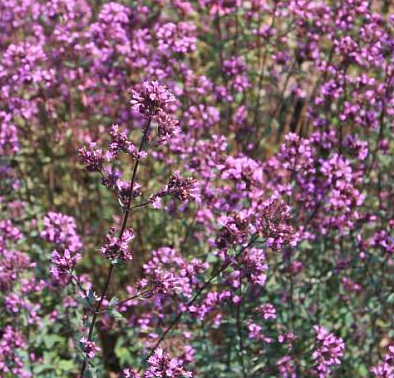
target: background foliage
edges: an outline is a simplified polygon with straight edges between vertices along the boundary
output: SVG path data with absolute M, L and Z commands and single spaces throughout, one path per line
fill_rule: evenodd
M 394 377 L 393 331 L 393 213 L 394 17 L 390 1 L 336 0 L 222 0 L 170 1 L 2 0 L 0 4 L 0 288 L 0 377 L 77 377 L 88 352 L 81 338 L 85 337 L 111 262 L 100 251 L 110 227 L 120 226 L 122 214 L 117 196 L 102 185 L 100 176 L 86 171 L 77 154 L 80 148 L 94 142 L 106 152 L 113 123 L 127 129 L 128 140 L 138 145 L 146 118 L 131 107 L 132 90 L 141 91 L 141 83 L 157 81 L 176 96 L 167 110 L 179 120 L 179 131 L 158 147 L 153 133 L 147 158 L 141 161 L 137 179 L 142 193 L 133 200 L 135 204 L 143 203 L 167 184 L 169 177 L 179 170 L 181 176 L 196 179 L 192 195 L 185 201 L 166 196 L 160 209 L 150 203 L 132 211 L 128 224 L 136 234 L 130 245 L 133 261 L 117 264 L 92 338 L 100 350 L 89 361 L 87 375 L 102 377 L 133 377 L 133 368 L 145 377 L 166 377 L 171 373 L 149 373 L 155 363 L 148 359 L 158 342 L 168 356 L 184 367 L 174 377 L 191 372 L 197 377 Z M 65 248 L 81 255 L 72 276 L 53 273 L 57 265 L 51 253 L 55 249 L 64 253 Z M 130 180 L 133 165 L 129 155 L 121 154 L 110 164 Z M 136 296 L 122 305 L 120 301 Z

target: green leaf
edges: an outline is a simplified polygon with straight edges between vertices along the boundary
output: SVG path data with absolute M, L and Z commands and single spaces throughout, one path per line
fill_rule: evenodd
M 125 320 L 124 316 L 118 311 L 114 308 L 109 308 L 108 310 L 108 314 L 117 320 L 124 322 Z
M 119 301 L 117 297 L 115 297 L 111 298 L 111 299 L 108 306 L 109 309 L 115 308 Z
M 73 362 L 69 360 L 61 360 L 58 365 L 61 370 L 66 371 L 72 371 L 74 368 L 75 367 Z
M 44 343 L 47 348 L 50 349 L 57 343 L 62 343 L 62 345 L 65 341 L 65 339 L 58 335 L 55 334 L 51 335 L 46 335 L 44 339 Z

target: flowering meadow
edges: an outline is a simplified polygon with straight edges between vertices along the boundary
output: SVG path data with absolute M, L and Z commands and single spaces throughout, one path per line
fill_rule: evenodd
M 394 378 L 394 1 L 385 0 L 0 0 L 0 378 L 298 378 L 303 377 Z

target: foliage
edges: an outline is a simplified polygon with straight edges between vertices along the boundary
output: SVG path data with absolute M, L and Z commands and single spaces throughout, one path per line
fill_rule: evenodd
M 182 377 L 394 377 L 393 259 L 394 247 L 393 173 L 394 75 L 394 8 L 389 1 L 343 0 L 142 0 L 113 2 L 80 0 L 1 0 L 0 5 L 0 302 L 0 377 L 121 377 L 125 378 Z

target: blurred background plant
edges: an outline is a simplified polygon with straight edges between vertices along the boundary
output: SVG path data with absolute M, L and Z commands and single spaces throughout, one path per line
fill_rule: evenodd
M 393 281 L 394 223 L 393 148 L 394 12 L 390 1 L 339 0 L 200 0 L 190 1 L 142 0 L 113 2 L 77 0 L 1 0 L 0 9 L 0 300 L 3 310 L 0 316 L 0 377 L 78 377 L 84 353 L 89 357 L 88 375 L 102 377 L 135 377 L 138 369 L 143 377 L 187 376 L 189 370 L 197 377 L 264 377 L 393 376 Z M 77 152 L 91 143 L 105 151 L 110 141 L 114 123 L 125 130 L 129 141 L 137 146 L 146 119 L 130 103 L 134 91 L 141 91 L 141 83 L 155 81 L 167 87 L 176 99 L 168 106 L 177 119 L 179 131 L 160 145 L 151 138 L 152 152 L 141 163 L 137 179 L 143 191 L 135 197 L 136 204 L 149 200 L 147 205 L 133 210 L 129 224 L 134 233 L 130 251 L 133 261 L 116 266 L 94 333 L 94 346 L 87 343 L 86 330 L 103 286 L 110 263 L 100 251 L 110 228 L 121 223 L 118 197 L 102 185 L 100 177 L 86 172 Z M 195 178 L 195 198 L 187 203 L 175 198 L 163 198 L 163 204 L 149 202 L 152 195 L 179 176 Z M 133 168 L 128 156 L 121 155 L 111 164 L 114 171 L 123 167 L 127 178 Z M 71 268 L 66 275 L 61 271 L 64 257 Z M 170 371 L 159 373 L 160 366 L 169 366 Z

